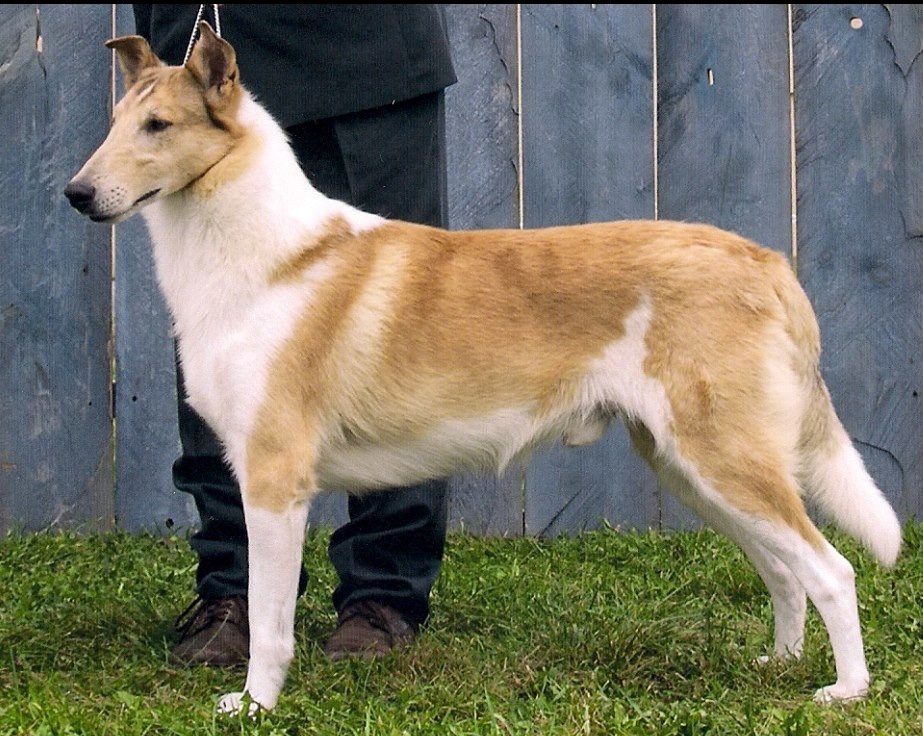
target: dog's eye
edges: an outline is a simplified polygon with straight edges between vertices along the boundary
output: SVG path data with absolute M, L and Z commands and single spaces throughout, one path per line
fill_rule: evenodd
M 146 133 L 158 133 L 164 131 L 173 124 L 170 122 L 156 117 L 152 117 L 145 122 L 143 128 Z

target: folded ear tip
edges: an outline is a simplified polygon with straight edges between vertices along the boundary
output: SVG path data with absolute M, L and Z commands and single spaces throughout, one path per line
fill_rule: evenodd
M 146 41 L 143 37 L 136 35 L 124 35 L 122 36 L 114 37 L 104 41 L 104 46 L 110 49 L 117 48 L 120 46 L 131 44 L 138 44 L 147 45 Z
M 120 37 L 114 37 L 109 39 L 104 42 L 104 46 L 107 48 L 112 49 L 116 48 L 126 37 L 122 36 Z

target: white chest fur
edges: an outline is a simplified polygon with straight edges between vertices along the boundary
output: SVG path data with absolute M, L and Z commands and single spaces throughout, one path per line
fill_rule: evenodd
M 204 193 L 191 188 L 151 204 L 143 212 L 152 238 L 157 277 L 172 315 L 190 403 L 228 444 L 229 449 L 248 432 L 263 395 L 270 362 L 278 347 L 289 337 L 300 316 L 309 308 L 315 283 L 330 267 L 321 259 L 296 282 L 274 281 L 277 268 L 310 246 L 332 217 L 343 219 L 358 231 L 378 226 L 382 219 L 322 196 L 305 178 L 281 131 L 263 110 L 247 99 L 241 116 L 258 144 L 254 146 L 254 166 Z

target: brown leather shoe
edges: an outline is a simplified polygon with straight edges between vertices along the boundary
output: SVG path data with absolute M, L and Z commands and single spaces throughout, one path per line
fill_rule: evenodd
M 186 665 L 201 664 L 211 666 L 228 667 L 247 663 L 249 656 L 249 631 L 247 598 L 242 595 L 216 599 L 204 599 L 198 596 L 177 618 L 174 625 L 179 635 L 179 640 L 171 650 L 171 658 L 175 663 Z
M 371 600 L 363 600 L 345 607 L 339 614 L 337 627 L 325 643 L 324 652 L 331 660 L 336 661 L 349 657 L 369 658 L 382 656 L 393 650 L 404 649 L 412 643 L 416 635 L 416 629 L 404 619 L 399 612 L 387 605 Z

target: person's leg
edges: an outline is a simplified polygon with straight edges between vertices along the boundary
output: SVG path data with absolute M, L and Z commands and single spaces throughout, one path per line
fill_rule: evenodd
M 173 660 L 180 663 L 226 666 L 247 662 L 249 646 L 249 629 L 247 621 L 247 536 L 239 489 L 228 466 L 223 459 L 219 440 L 186 401 L 181 367 L 177 359 L 178 424 L 182 453 L 173 466 L 173 482 L 178 490 L 192 495 L 199 515 L 199 528 L 190 538 L 190 545 L 197 556 L 196 583 L 197 597 L 175 621 L 180 637 L 170 652 Z
M 185 400 L 181 365 L 177 362 L 178 422 L 182 454 L 173 464 L 173 480 L 176 488 L 193 496 L 200 521 L 197 531 L 190 538 L 190 545 L 197 556 L 196 589 L 201 598 L 212 599 L 247 594 L 247 537 L 239 487 L 223 457 L 220 442 L 206 424 Z
M 349 498 L 349 521 L 330 536 L 329 555 L 340 579 L 332 598 L 340 619 L 338 627 L 324 649 L 334 658 L 353 653 L 379 653 L 408 642 L 429 613 L 429 595 L 441 563 L 446 534 L 448 481 L 442 479 L 404 488 Z M 302 165 L 316 187 L 326 194 L 387 217 L 443 226 L 447 223 L 443 97 L 442 93 L 337 119 L 329 125 L 310 124 L 289 130 Z
M 447 481 L 435 480 L 427 483 L 349 498 L 349 521 L 330 535 L 329 556 L 339 576 L 339 583 L 333 594 L 334 607 L 340 613 L 351 605 L 369 599 L 386 604 L 398 611 L 406 622 L 416 630 L 429 615 L 429 595 L 438 573 L 442 558 L 446 534 L 447 508 Z

